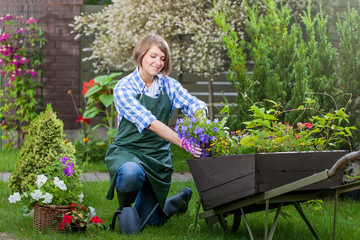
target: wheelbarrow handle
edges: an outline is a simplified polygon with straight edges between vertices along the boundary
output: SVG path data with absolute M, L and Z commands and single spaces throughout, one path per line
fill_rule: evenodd
M 349 153 L 340 158 L 327 173 L 328 177 L 329 178 L 330 178 L 334 177 L 341 168 L 347 163 L 353 160 L 358 159 L 360 158 L 360 151 L 356 151 Z

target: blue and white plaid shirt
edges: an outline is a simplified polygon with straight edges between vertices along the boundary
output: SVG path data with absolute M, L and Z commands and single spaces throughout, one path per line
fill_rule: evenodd
M 114 101 L 118 116 L 118 127 L 122 119 L 124 118 L 135 124 L 141 134 L 156 118 L 153 114 L 142 105 L 136 97 L 139 94 L 146 94 L 146 85 L 140 76 L 137 68 L 134 72 L 123 78 L 117 83 L 114 89 Z M 166 76 L 165 77 L 161 74 L 157 74 L 156 79 L 158 88 L 157 95 L 163 90 L 166 92 L 169 97 L 172 107 L 169 118 L 175 109 L 181 109 L 184 114 L 188 116 L 193 116 L 196 111 L 205 108 L 207 111 L 206 103 L 200 100 L 196 97 L 189 94 L 187 90 L 183 88 L 181 84 L 173 78 Z

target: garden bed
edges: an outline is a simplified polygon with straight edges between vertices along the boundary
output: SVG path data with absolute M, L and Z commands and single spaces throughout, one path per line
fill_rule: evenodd
M 204 210 L 210 209 L 258 193 L 270 190 L 325 170 L 331 168 L 338 159 L 345 155 L 348 151 L 324 151 L 322 152 L 292 152 L 270 153 L 247 154 L 239 155 L 214 157 L 195 159 L 189 159 L 188 164 L 200 196 Z M 301 191 L 325 189 L 341 185 L 343 177 L 344 170 L 341 170 L 335 177 L 326 181 L 319 182 L 297 190 Z

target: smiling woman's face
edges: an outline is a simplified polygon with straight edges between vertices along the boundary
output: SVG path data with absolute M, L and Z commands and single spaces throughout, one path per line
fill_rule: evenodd
M 164 68 L 165 64 L 166 57 L 164 52 L 163 52 L 154 44 L 153 44 L 148 51 L 144 56 L 140 67 L 140 74 L 143 79 L 144 80 L 149 78 L 150 77 L 152 78 L 160 72 Z

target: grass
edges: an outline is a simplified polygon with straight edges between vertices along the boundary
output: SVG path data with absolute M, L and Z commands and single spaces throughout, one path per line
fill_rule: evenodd
M 173 163 L 175 172 L 190 172 L 187 164 L 186 159 L 192 158 L 192 155 L 188 153 L 184 150 L 174 145 L 171 145 L 171 150 L 173 154 Z M 0 150 L 0 172 L 12 172 L 15 167 L 16 162 L 19 151 L 18 149 L 11 149 L 7 150 Z M 84 163 L 80 162 L 79 167 L 85 172 L 106 172 L 108 171 L 106 166 L 105 161 L 101 161 L 97 162 L 92 162 Z
M 233 233 L 226 232 L 220 228 L 217 224 L 211 228 L 205 224 L 205 220 L 199 220 L 200 227 L 199 231 L 192 232 L 188 231 L 190 225 L 194 223 L 197 194 L 195 186 L 191 180 L 187 182 L 174 182 L 171 188 L 170 195 L 176 194 L 185 186 L 190 187 L 194 192 L 193 198 L 191 199 L 188 212 L 185 215 L 172 217 L 166 224 L 160 227 L 146 227 L 144 231 L 134 236 L 127 236 L 121 235 L 116 231 L 112 231 L 96 229 L 88 229 L 86 233 L 67 234 L 53 231 L 42 231 L 34 230 L 32 226 L 33 220 L 31 216 L 23 216 L 21 213 L 21 206 L 8 203 L 7 199 L 10 193 L 6 182 L 0 182 L 0 196 L 2 217 L 0 220 L 0 232 L 4 232 L 17 239 L 118 239 L 231 239 L 250 239 L 243 220 L 241 223 L 240 229 Z M 116 199 L 110 201 L 105 199 L 108 187 L 108 182 L 84 182 L 84 189 L 85 200 L 88 205 L 95 207 L 98 216 L 103 219 L 106 226 L 110 224 L 113 212 L 117 209 Z M 351 200 L 343 200 L 338 204 L 337 231 L 336 239 L 358 239 L 360 213 L 359 208 L 359 203 Z M 284 208 L 289 217 L 280 216 L 274 239 L 292 239 L 303 240 L 313 239 L 309 230 L 303 221 L 292 207 L 288 206 Z M 307 204 L 302 204 L 303 209 L 319 235 L 321 239 L 332 239 L 333 211 L 333 201 L 328 200 L 323 205 L 324 209 L 320 211 L 314 211 L 312 206 Z M 264 229 L 264 211 L 246 215 L 251 226 L 255 239 L 263 239 Z M 269 219 L 273 219 L 275 213 L 271 211 Z

